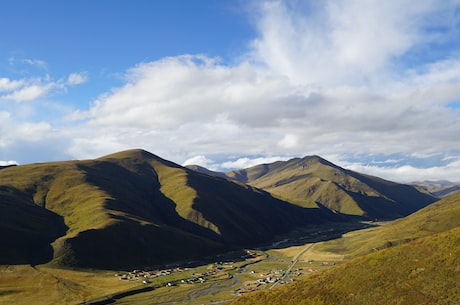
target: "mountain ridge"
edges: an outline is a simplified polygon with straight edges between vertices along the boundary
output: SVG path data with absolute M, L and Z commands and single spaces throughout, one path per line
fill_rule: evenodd
M 62 227 L 55 229 L 54 240 L 44 240 L 41 246 L 50 249 L 48 259 L 58 266 L 72 266 L 98 268 L 109 268 L 145 265 L 175 260 L 196 258 L 269 240 L 276 234 L 288 231 L 297 226 L 341 219 L 324 209 L 305 209 L 275 198 L 269 193 L 244 184 L 195 172 L 143 150 L 137 149 L 108 155 L 92 160 L 54 162 L 17 166 L 0 171 L 0 184 L 21 195 L 29 204 L 57 215 L 63 219 Z M 39 223 L 23 221 L 17 224 L 12 232 L 18 235 L 26 226 L 41 229 Z M 33 256 L 33 249 L 23 250 L 25 256 Z M 0 195 L 1 201 L 8 196 L 6 188 Z M 0 254 L 0 262 L 12 259 Z M 2 213 L 7 217 L 11 211 L 3 208 Z
M 277 161 L 272 163 L 257 165 L 244 169 L 236 170 L 224 173 L 213 172 L 202 168 L 194 167 L 196 170 L 221 177 L 225 176 L 230 180 L 239 181 L 267 191 L 280 198 L 303 207 L 313 207 L 323 206 L 334 212 L 349 215 L 372 218 L 392 219 L 405 216 L 437 200 L 434 196 L 427 193 L 423 194 L 412 186 L 393 182 L 373 176 L 363 174 L 342 168 L 318 156 L 314 155 L 301 158 L 295 158 L 285 161 Z

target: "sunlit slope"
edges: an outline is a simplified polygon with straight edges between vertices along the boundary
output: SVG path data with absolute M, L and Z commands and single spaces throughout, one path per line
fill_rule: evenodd
M 460 220 L 460 194 L 455 194 L 406 217 L 381 227 L 349 233 L 342 238 L 317 245 L 314 248 L 357 257 L 344 264 L 306 279 L 270 292 L 259 293 L 238 299 L 230 304 L 268 304 L 322 304 L 399 304 L 403 305 L 420 304 L 460 304 L 460 298 Z
M 228 172 L 227 176 L 231 179 L 235 179 L 267 191 L 279 197 L 301 206 L 308 207 L 320 205 L 339 213 L 351 215 L 365 216 L 373 218 L 394 218 L 407 215 L 435 201 L 434 197 L 420 192 L 411 186 L 399 184 L 375 177 L 361 174 L 341 168 L 317 156 L 297 158 L 286 161 L 280 161 L 269 164 L 259 165 L 246 169 Z
M 252 244 L 270 239 L 275 234 L 287 231 L 295 226 L 335 219 L 334 215 L 322 209 L 304 209 L 274 198 L 268 193 L 223 179 L 197 173 L 142 150 L 131 150 L 110 155 L 94 160 L 45 163 L 7 168 L 0 171 L 0 183 L 10 194 L 0 193 L 1 201 L 13 204 L 15 209 L 22 209 L 24 222 L 16 222 L 15 231 L 50 231 L 46 224 L 49 220 L 59 224 L 44 244 L 52 242 L 54 259 L 52 263 L 60 265 L 112 268 L 132 265 L 151 264 L 180 259 L 199 257 L 233 247 Z M 21 207 L 26 205 L 40 212 L 41 218 L 32 221 L 34 229 L 27 230 L 29 224 L 28 213 Z M 2 205 L 2 215 L 9 217 L 13 210 Z
M 236 299 L 231 305 L 259 304 L 270 305 L 331 305 L 342 304 L 365 305 L 371 304 L 404 305 L 460 304 L 460 239 L 460 227 L 445 232 L 428 236 L 403 245 L 390 248 L 357 258 L 344 264 L 297 282 L 268 292 L 256 293 Z
M 342 238 L 325 242 L 321 245 L 321 249 L 352 257 L 365 254 L 382 249 L 405 243 L 412 240 L 430 235 L 447 231 L 460 226 L 460 193 L 456 193 L 430 205 L 404 218 L 399 219 L 383 226 L 345 234 Z

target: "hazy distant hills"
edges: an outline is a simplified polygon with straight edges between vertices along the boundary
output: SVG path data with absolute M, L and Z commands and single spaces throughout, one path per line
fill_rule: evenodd
M 260 304 L 268 305 L 295 304 L 302 305 L 347 304 L 365 305 L 370 304 L 399 304 L 403 305 L 422 304 L 460 304 L 460 225 L 460 193 L 456 193 L 413 214 L 384 226 L 361 231 L 356 234 L 348 234 L 337 240 L 326 242 L 326 250 L 347 255 L 361 255 L 354 259 L 334 268 L 273 291 L 256 293 L 235 300 L 231 305 Z
M 413 182 L 412 185 L 413 185 L 427 191 L 440 198 L 446 197 L 450 195 L 460 191 L 460 183 L 455 183 L 448 181 L 442 180 L 440 181 L 427 181 Z
M 29 263 L 42 263 L 51 260 L 55 265 L 107 268 L 147 265 L 183 259 L 197 258 L 241 246 L 255 244 L 272 238 L 274 234 L 285 232 L 297 226 L 335 220 L 338 216 L 323 208 L 313 208 L 305 209 L 273 197 L 269 193 L 247 185 L 192 171 L 142 150 L 129 150 L 93 160 L 44 163 L 5 168 L 0 171 L 0 260 L 0 264 Z
M 341 214 L 390 219 L 405 216 L 435 201 L 434 197 L 429 194 L 420 192 L 413 186 L 395 183 L 390 181 L 344 169 L 329 162 L 317 156 L 308 156 L 303 158 L 295 158 L 288 161 L 280 161 L 269 164 L 258 165 L 250 168 L 223 173 L 218 173 L 196 166 L 190 168 L 201 172 L 242 182 L 264 190 L 282 199 L 303 207 L 316 207 L 321 206 Z

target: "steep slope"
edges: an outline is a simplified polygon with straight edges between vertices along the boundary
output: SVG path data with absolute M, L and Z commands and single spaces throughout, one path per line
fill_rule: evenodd
M 460 304 L 460 298 L 460 222 L 460 194 L 455 194 L 423 209 L 409 216 L 382 227 L 363 231 L 348 238 L 341 238 L 342 242 L 334 244 L 329 250 L 335 250 L 340 253 L 362 253 L 364 248 L 371 250 L 380 236 L 380 245 L 384 239 L 391 239 L 384 247 L 376 248 L 367 255 L 360 256 L 342 265 L 306 279 L 273 291 L 253 294 L 230 303 L 235 305 L 280 304 L 320 305 L 333 304 L 428 304 Z
M 350 257 L 354 257 L 378 250 L 405 243 L 415 239 L 447 231 L 456 228 L 460 226 L 460 193 L 456 193 L 430 205 L 406 217 L 394 221 L 381 227 L 377 227 L 345 234 L 342 238 L 325 242 L 322 247 L 325 251 L 330 251 L 346 255 Z
M 365 216 L 371 218 L 383 218 L 390 219 L 405 216 L 437 200 L 431 195 L 417 191 L 414 187 L 388 181 L 375 177 L 362 174 L 341 168 L 317 156 L 309 156 L 311 157 L 297 158 L 286 161 L 280 161 L 270 164 L 258 165 L 250 168 L 226 173 L 228 177 L 267 191 L 276 196 L 304 207 L 324 206 L 336 212 L 351 215 Z
M 135 265 L 146 265 L 181 259 L 197 258 L 233 247 L 252 244 L 267 240 L 274 235 L 304 224 L 333 220 L 335 216 L 324 209 L 304 209 L 272 197 L 267 193 L 251 187 L 192 171 L 142 150 L 132 150 L 110 155 L 94 160 L 60 162 L 36 164 L 7 168 L 0 171 L 0 184 L 9 190 L 11 194 L 9 202 L 19 209 L 22 201 L 41 213 L 42 218 L 33 221 L 35 231 L 50 230 L 42 226 L 54 217 L 63 218 L 59 226 L 47 235 L 46 244 L 52 243 L 54 254 L 53 264 L 105 268 L 111 268 Z M 24 222 L 18 223 L 16 231 L 23 230 L 29 220 L 27 211 L 23 211 Z M 1 214 L 10 217 L 13 210 L 2 207 Z M 7 195 L 0 193 L 0 202 L 6 201 Z
M 41 208 L 34 203 L 28 195 L 8 186 L 0 186 L 0 264 L 20 264 L 27 263 L 36 264 L 48 261 L 52 258 L 53 253 L 50 243 L 60 236 L 64 235 L 67 229 L 62 218 L 58 215 L 45 209 Z
M 446 232 L 436 235 L 429 236 L 407 244 L 357 258 L 347 263 L 311 277 L 269 292 L 258 293 L 235 299 L 232 305 L 260 304 L 267 305 L 284 305 L 288 304 L 303 305 L 328 305 L 343 304 L 366 305 L 370 304 L 405 305 L 460 304 L 460 298 L 460 243 L 460 228 L 456 228 Z

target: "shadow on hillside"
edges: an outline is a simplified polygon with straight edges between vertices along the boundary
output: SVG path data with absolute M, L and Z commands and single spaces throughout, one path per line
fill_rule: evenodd
M 274 249 L 282 249 L 294 246 L 300 246 L 309 243 L 317 243 L 341 238 L 346 233 L 354 231 L 379 226 L 370 222 L 364 222 L 357 217 L 348 222 L 333 222 L 315 226 L 306 226 L 297 228 L 288 233 L 280 235 L 268 243 L 263 243 L 256 248 L 263 250 Z
M 53 249 L 51 245 L 57 238 L 64 235 L 68 228 L 64 222 L 63 217 L 51 211 L 37 205 L 33 201 L 32 194 L 18 190 L 13 187 L 5 186 L 0 186 L 0 264 L 9 264 L 13 265 L 22 264 L 27 264 L 34 265 L 46 263 L 53 259 Z

